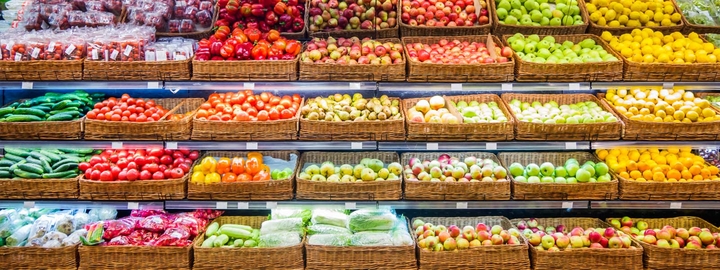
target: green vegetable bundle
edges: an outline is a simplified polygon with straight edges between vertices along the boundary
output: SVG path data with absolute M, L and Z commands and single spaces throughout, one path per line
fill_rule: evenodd
M 82 118 L 88 111 L 92 110 L 95 103 L 103 98 L 105 94 L 89 94 L 83 91 L 78 90 L 68 94 L 52 93 L 47 93 L 43 96 L 21 101 L 17 101 L 0 109 L 0 122 L 26 122 L 49 121 L 69 121 Z
M 201 245 L 201 247 L 209 248 L 212 247 L 237 248 L 250 248 L 258 246 L 258 240 L 260 237 L 260 231 L 249 226 L 237 224 L 225 224 L 221 226 L 217 222 L 213 222 L 207 229 L 205 233 L 205 239 Z
M 78 164 L 86 161 L 91 157 L 94 152 L 92 149 L 35 149 L 5 148 L 5 156 L 0 161 L 0 179 L 66 179 L 76 177 L 79 173 Z

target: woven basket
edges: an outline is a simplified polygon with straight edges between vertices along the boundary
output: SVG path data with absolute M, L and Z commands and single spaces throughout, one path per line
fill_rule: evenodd
M 4 80 L 8 81 L 12 80 L 35 81 L 77 81 L 83 79 L 83 60 L 36 60 L 34 61 L 0 61 L 0 80 Z
M 78 270 L 98 270 L 131 269 L 136 270 L 167 269 L 185 269 L 189 270 L 191 267 L 191 250 L 192 246 L 182 247 L 166 247 L 144 246 L 81 246 L 78 248 L 80 261 Z
M 407 99 L 403 100 L 405 111 L 405 115 L 408 134 L 408 140 L 415 141 L 508 141 L 514 139 L 514 128 L 515 121 L 505 103 L 499 96 L 492 94 L 476 94 L 478 95 L 448 96 L 444 97 L 446 101 L 450 100 L 456 103 L 460 101 L 467 101 L 465 102 L 477 101 L 483 103 L 492 102 L 496 102 L 508 121 L 504 123 L 466 123 L 454 124 L 432 123 L 424 123 L 412 122 L 409 114 L 407 110 L 413 107 L 417 102 L 426 98 Z M 455 106 L 447 103 L 446 108 L 462 122 L 462 117 Z
M 301 112 L 298 110 L 293 118 L 264 121 L 237 121 L 233 120 L 227 121 L 216 121 L 196 119 L 193 116 L 192 140 L 219 141 L 264 141 L 287 140 L 297 140 L 298 136 L 298 121 Z M 302 108 L 304 101 L 302 101 L 299 108 Z
M 596 183 L 561 184 L 549 183 L 526 183 L 516 182 L 509 173 L 509 177 L 513 180 L 513 200 L 612 200 L 618 198 L 618 180 L 611 174 L 612 182 Z M 575 158 L 581 165 L 587 161 L 599 162 L 592 154 L 585 152 L 508 152 L 499 154 L 499 158 L 502 162 L 502 166 L 507 167 L 513 163 L 517 162 L 526 167 L 529 163 L 541 164 L 545 162 L 550 162 L 556 165 L 564 164 L 567 159 L 571 158 Z
M 261 181 L 226 183 L 216 183 L 207 185 L 203 184 L 188 183 L 188 199 L 193 200 L 278 200 L 290 200 L 293 198 L 294 178 L 294 174 L 288 179 L 281 180 Z M 211 151 L 205 153 L 202 157 L 196 160 L 196 164 L 206 157 L 226 157 L 230 158 L 237 157 L 241 157 L 245 158 L 249 152 L 247 151 L 238 152 L 232 151 Z M 291 155 L 295 154 L 299 160 L 300 154 L 296 151 L 258 151 L 264 156 L 269 156 L 286 160 L 289 160 Z M 293 169 L 293 171 L 297 171 L 297 163 Z
M 456 252 L 443 251 L 439 252 L 424 250 L 418 246 L 418 255 L 419 269 L 476 269 L 480 270 L 523 269 L 530 269 L 530 265 L 527 242 L 524 238 L 518 237 L 521 243 L 520 245 L 499 245 L 474 247 L 464 250 L 456 250 Z M 415 217 L 412 222 L 419 219 L 427 223 L 446 226 L 455 225 L 461 228 L 465 226 L 470 226 L 474 227 L 479 223 L 483 223 L 490 227 L 499 225 L 506 229 L 515 228 L 507 218 L 499 216 L 482 216 L 480 217 Z M 412 237 L 416 238 L 415 233 Z
M 615 122 L 611 122 L 579 124 L 555 124 L 535 123 L 516 120 L 516 140 L 523 140 L 543 141 L 552 140 L 565 140 L 569 141 L 578 140 L 589 140 L 593 141 L 602 140 L 619 140 L 622 134 L 623 124 L 619 120 Z M 538 101 L 542 103 L 555 100 L 559 105 L 573 104 L 579 102 L 591 101 L 599 105 L 603 110 L 611 113 L 618 119 L 620 119 L 615 111 L 607 104 L 600 101 L 591 94 L 502 94 L 502 99 L 508 104 L 512 99 L 517 99 L 523 102 L 531 102 Z M 514 119 L 518 119 L 514 112 L 512 114 Z
M 697 24 L 693 24 L 689 22 L 684 14 L 683 13 L 682 20 L 683 24 L 685 25 L 682 31 L 682 33 L 687 34 L 694 32 L 698 34 L 701 34 L 720 33 L 720 26 L 701 25 Z M 676 5 L 677 5 L 677 1 L 673 1 Z
M 643 270 L 643 249 L 638 242 L 632 239 L 630 245 L 636 249 L 593 249 L 589 248 L 571 249 L 562 250 L 557 252 L 539 251 L 534 248 L 530 248 L 531 260 L 534 270 L 591 270 L 595 269 L 612 270 L 618 269 L 639 270 Z M 545 227 L 563 224 L 569 229 L 579 227 L 584 229 L 591 228 L 607 228 L 612 226 L 597 218 L 537 218 L 538 224 Z M 510 221 L 514 224 L 516 224 L 524 219 L 514 219 Z
M 720 121 L 687 123 L 659 122 L 652 122 L 631 120 L 623 114 L 618 112 L 605 98 L 605 93 L 598 93 L 598 97 L 601 101 L 604 107 L 611 107 L 613 111 L 623 123 L 624 129 L 623 140 L 661 140 L 665 141 L 680 140 L 718 140 L 720 132 Z
M 404 198 L 407 200 L 510 200 L 511 194 L 511 185 L 509 180 L 504 182 L 431 182 L 409 181 L 406 178 L 403 183 L 405 192 Z M 409 164 L 410 158 L 418 158 L 421 160 L 435 160 L 443 153 L 403 153 L 401 164 Z M 470 156 L 474 156 L 480 159 L 484 159 L 489 158 L 499 164 L 501 163 L 493 153 L 473 152 L 455 152 L 450 154 L 462 160 L 466 157 Z
M 204 237 L 204 232 L 196 238 L 193 249 L 194 256 L 193 269 L 198 270 L 236 269 L 241 270 L 272 269 L 304 270 L 304 253 L 303 244 L 286 247 L 269 248 L 265 247 L 261 248 L 237 248 L 201 247 Z M 214 221 L 221 225 L 226 224 L 240 224 L 250 226 L 254 228 L 260 228 L 263 221 L 267 220 L 267 216 L 222 216 Z
M 309 14 L 310 2 L 306 1 L 305 5 L 304 14 L 302 15 L 304 20 L 306 23 L 301 32 L 296 33 L 284 32 L 280 32 L 280 35 L 288 39 L 295 40 L 306 40 L 308 31 L 307 25 Z
M 372 29 L 344 30 L 323 31 L 323 30 L 314 32 L 309 30 L 310 16 L 306 17 L 306 29 L 308 29 L 309 38 L 326 38 L 330 36 L 339 37 L 351 38 L 351 37 L 379 39 L 384 38 L 399 38 L 399 29 L 401 9 L 401 1 L 398 1 L 395 10 L 397 14 L 395 18 L 397 23 L 395 27 L 380 30 Z M 305 12 L 309 13 L 311 7 L 309 3 Z M 376 26 L 373 23 L 373 28 Z M 379 10 L 375 11 L 379 13 Z
M 693 92 L 694 96 L 698 98 L 706 99 L 706 101 L 708 97 L 716 97 L 720 96 L 720 93 L 714 92 Z M 710 102 L 711 106 L 712 107 L 716 110 L 720 111 L 720 106 L 719 106 L 712 102 Z
M 596 44 L 600 45 L 610 54 L 616 57 L 618 61 L 608 61 L 589 63 L 574 63 L 558 64 L 536 63 L 524 61 L 514 53 L 513 57 L 516 63 L 515 70 L 516 80 L 520 82 L 575 82 L 598 81 L 622 81 L 623 75 L 623 63 L 622 56 L 610 48 L 608 44 L 597 36 L 585 34 L 579 34 L 577 35 L 553 35 L 557 43 L 567 41 L 571 41 L 576 44 L 588 38 L 594 40 Z M 507 39 L 512 36 L 507 35 L 503 37 L 503 42 L 509 46 Z M 548 74 L 550 70 L 552 74 Z
M 379 65 L 364 64 L 352 65 L 318 63 L 306 63 L 300 60 L 300 80 L 305 81 L 401 81 L 405 81 L 405 62 L 397 64 Z M 391 42 L 395 44 L 401 44 L 400 40 L 396 38 L 390 38 L 386 39 L 378 39 L 379 42 Z
M 478 64 L 440 64 L 424 63 L 417 61 L 410 60 L 407 50 L 405 50 L 405 58 L 408 59 L 408 82 L 501 82 L 514 80 L 514 61 L 511 59 L 504 63 Z M 493 50 L 495 44 L 502 45 L 501 41 L 496 36 L 492 36 L 492 42 L 490 42 L 489 36 L 463 36 L 449 37 L 445 36 L 429 37 L 403 37 L 402 39 L 404 48 L 409 43 L 415 43 L 420 42 L 424 44 L 433 44 L 442 39 L 457 40 L 472 42 L 482 42 L 487 44 L 489 50 Z
M 361 121 L 357 122 L 353 121 L 340 121 L 342 122 L 329 121 L 309 120 L 300 116 L 300 132 L 300 140 L 316 140 L 345 141 L 359 140 L 382 141 L 400 141 L 405 139 L 405 122 L 404 117 L 397 120 L 387 120 Z M 400 103 L 400 113 L 403 114 L 402 100 Z M 391 96 L 390 100 L 400 100 Z
M 186 33 L 179 33 L 161 32 L 157 32 L 156 35 L 158 37 L 181 37 L 198 40 L 210 37 L 215 31 L 215 25 L 219 17 L 219 8 L 216 2 L 213 8 L 213 16 L 211 26 L 207 29 L 194 32 Z
M 305 244 L 306 258 L 306 270 L 367 270 L 371 269 L 376 270 L 414 270 L 418 269 L 415 254 L 415 245 L 401 246 L 367 246 L 363 247 L 357 246 L 325 246 Z
M 656 182 L 652 181 L 642 182 L 626 179 L 613 172 L 611 172 L 619 181 L 619 200 L 647 200 L 660 201 L 677 200 L 681 201 L 688 200 L 720 200 L 720 187 L 716 181 L 669 182 Z
M 78 177 L 65 179 L 0 179 L 0 199 L 14 199 L 18 200 L 23 199 L 74 199 L 78 198 Z
M 607 31 L 614 35 L 619 35 L 632 32 L 632 30 L 637 28 L 623 27 L 616 27 L 602 26 L 598 25 L 591 21 L 590 22 L 587 33 L 601 36 L 604 31 Z M 682 19 L 679 24 L 674 26 L 662 26 L 648 27 L 642 26 L 638 29 L 649 28 L 655 31 L 659 31 L 665 34 L 669 34 L 673 32 L 680 32 L 685 26 Z M 584 18 L 589 16 L 588 12 L 583 6 L 582 11 Z M 680 12 L 681 16 L 682 14 L 680 10 L 675 1 L 672 1 L 675 7 L 675 11 Z M 583 0 L 578 1 L 584 5 L 585 5 L 585 1 Z
M 400 32 L 403 37 L 414 36 L 459 36 L 482 35 L 489 34 L 492 28 L 493 17 L 488 14 L 488 23 L 484 25 L 462 26 L 444 26 L 440 27 L 420 26 L 412 26 L 399 20 L 398 21 L 400 25 Z M 481 6 L 478 0 L 474 0 L 474 5 L 476 8 L 476 16 L 480 17 Z M 401 16 L 402 14 L 401 8 L 397 11 Z M 486 8 L 490 12 L 489 3 Z
M 162 180 L 119 181 L 105 182 L 86 179 L 83 174 L 79 180 L 79 199 L 84 200 L 118 200 L 122 201 L 131 200 L 177 200 L 184 199 L 186 194 L 186 182 L 190 174 L 188 173 L 183 178 Z
M 205 81 L 295 81 L 299 78 L 297 74 L 298 68 L 299 53 L 293 60 L 257 60 L 235 61 L 199 61 L 193 58 L 192 65 L 192 80 Z
M 632 62 L 623 57 L 624 65 L 624 70 L 623 74 L 624 80 L 628 82 L 632 81 L 649 82 L 665 81 L 674 82 L 703 82 L 720 81 L 720 64 L 714 63 L 671 64 L 667 63 L 642 63 Z
M 83 73 L 85 80 L 139 81 L 157 80 L 164 81 L 181 81 L 190 80 L 190 59 L 185 60 L 165 61 L 85 61 Z
M 0 122 L 0 139 L 9 140 L 78 140 L 82 138 L 83 122 L 84 118 L 85 117 L 69 121 L 52 121 L 30 122 Z
M 202 98 L 192 98 L 188 99 L 178 98 L 163 98 L 159 99 L 155 99 L 156 104 L 161 105 L 169 111 L 160 121 L 150 122 L 123 122 L 100 120 L 85 119 L 85 139 L 92 140 L 186 140 L 190 138 L 192 124 L 191 120 L 194 114 L 184 116 L 181 120 L 173 121 L 167 119 L 169 114 L 182 114 L 192 111 L 197 110 L 204 101 Z
M 376 181 L 345 183 L 339 182 L 319 182 L 302 179 L 299 176 L 304 169 L 306 163 L 315 163 L 319 164 L 326 161 L 330 161 L 336 164 L 359 164 L 363 158 L 372 158 L 379 159 L 386 164 L 394 162 L 399 162 L 398 154 L 394 152 L 304 152 L 299 163 L 301 164 L 296 171 L 297 190 L 296 199 L 323 200 L 400 200 L 402 196 L 402 180 L 382 181 Z
M 664 248 L 638 241 L 644 250 L 643 262 L 647 270 L 686 269 L 716 269 L 720 268 L 720 249 L 696 249 L 696 250 L 680 248 L 681 249 L 668 248 Z M 643 218 L 642 220 L 648 223 L 649 228 L 661 228 L 667 224 L 676 228 L 688 228 L 693 227 L 708 228 L 713 233 L 720 232 L 718 228 L 706 221 L 698 217 L 683 216 L 672 218 Z M 607 218 L 608 222 L 613 218 Z
M 33 247 L 0 247 L 0 257 L 4 265 L 3 269 L 25 270 L 42 269 L 72 270 L 77 269 L 77 263 L 76 254 L 78 246 L 68 246 L 66 247 L 51 248 Z
M 512 35 L 516 33 L 546 35 L 560 35 L 583 34 L 585 33 L 589 23 L 590 23 L 584 1 L 578 1 L 578 5 L 580 9 L 580 15 L 583 21 L 583 25 L 561 26 L 529 26 L 513 25 L 501 24 L 496 12 L 497 8 L 494 0 L 488 0 L 491 7 L 492 21 L 494 22 L 494 27 L 492 33 L 499 36 L 506 35 Z M 548 2 L 553 4 L 556 0 L 552 0 Z

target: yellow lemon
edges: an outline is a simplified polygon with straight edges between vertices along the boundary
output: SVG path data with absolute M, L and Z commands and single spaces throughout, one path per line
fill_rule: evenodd
M 612 20 L 612 22 L 611 20 L 609 24 L 608 22 L 608 26 L 611 27 L 620 27 L 621 25 L 621 23 L 617 20 Z
M 670 20 L 674 23 L 678 23 L 681 19 L 682 16 L 678 13 L 675 13 L 670 16 Z

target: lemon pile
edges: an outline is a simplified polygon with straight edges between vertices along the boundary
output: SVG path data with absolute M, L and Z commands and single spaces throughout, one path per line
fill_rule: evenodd
M 642 63 L 672 63 L 676 64 L 699 63 L 716 63 L 720 57 L 720 49 L 716 48 L 712 43 L 703 41 L 698 34 L 693 32 L 685 36 L 678 32 L 668 35 L 646 28 L 644 29 L 634 29 L 631 33 L 622 35 L 617 37 L 606 31 L 600 37 L 609 43 L 612 48 L 630 61 Z
M 655 181 L 656 182 L 685 182 L 715 180 L 720 180 L 718 174 L 720 171 L 716 166 L 708 165 L 703 158 L 692 153 L 690 147 L 676 148 L 660 149 L 656 148 L 642 149 L 628 149 L 624 148 L 611 150 L 601 149 L 596 150 L 596 153 L 601 160 L 606 162 L 613 172 L 617 173 L 621 177 L 630 180 L 641 182 Z
M 720 117 L 714 109 L 710 108 L 710 102 L 704 99 L 695 97 L 692 92 L 681 89 L 661 89 L 661 87 L 649 88 L 634 87 L 629 89 L 625 88 L 609 89 L 605 97 L 608 102 L 613 105 L 618 112 L 626 116 L 631 120 L 653 122 L 668 122 L 683 123 L 702 122 L 719 121 Z
M 649 27 L 658 26 L 673 26 L 680 23 L 682 15 L 676 11 L 675 7 L 672 1 L 652 0 L 591 0 L 586 5 L 590 20 L 600 26 L 637 28 L 643 26 Z

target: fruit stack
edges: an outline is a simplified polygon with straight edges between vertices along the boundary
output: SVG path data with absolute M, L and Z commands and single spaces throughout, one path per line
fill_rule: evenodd
M 423 0 L 402 0 L 401 5 L 400 29 L 403 36 L 455 36 L 488 34 L 491 30 L 492 24 L 489 13 L 489 4 L 484 0 L 461 0 L 451 1 Z
M 616 36 L 624 33 L 628 33 L 634 29 L 641 28 L 657 30 L 666 33 L 683 30 L 684 24 L 682 20 L 682 15 L 673 0 L 652 0 L 648 1 L 640 0 L 587 0 L 585 4 L 590 23 L 588 32 L 595 35 L 599 35 L 604 31 L 609 31 Z
M 492 11 L 493 21 L 496 23 L 492 32 L 497 35 L 511 35 L 516 33 L 531 34 L 560 35 L 583 34 L 588 26 L 587 11 L 586 13 L 584 1 L 572 0 L 556 0 L 552 1 L 544 0 L 489 0 L 492 4 Z
M 498 154 L 503 165 L 507 166 L 514 187 L 513 196 L 514 200 L 574 200 L 597 199 L 610 200 L 618 197 L 618 181 L 608 173 L 608 166 L 594 158 L 591 153 L 583 152 L 539 153 L 523 152 L 507 152 Z
M 367 38 L 361 39 L 356 37 L 348 38 L 337 38 L 329 37 L 325 39 L 316 38 L 305 44 L 305 49 L 300 58 L 300 80 L 313 81 L 405 81 L 405 64 L 403 47 L 399 39 L 394 38 L 374 40 Z
M 398 37 L 398 4 L 399 0 L 369 0 L 363 1 L 329 0 L 309 0 L 309 14 L 307 26 L 311 37 L 326 37 L 330 36 L 343 37 L 360 36 L 358 37 L 394 38 Z

